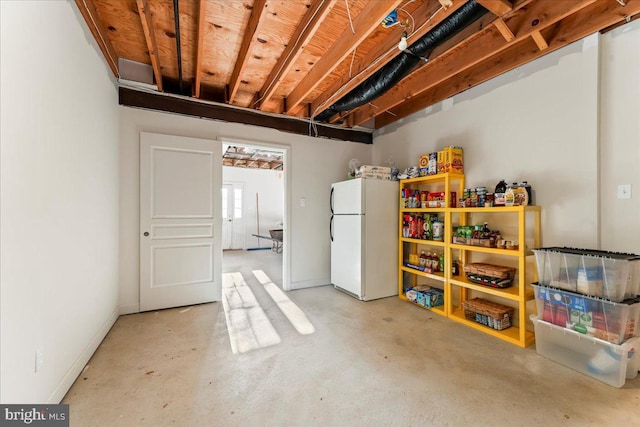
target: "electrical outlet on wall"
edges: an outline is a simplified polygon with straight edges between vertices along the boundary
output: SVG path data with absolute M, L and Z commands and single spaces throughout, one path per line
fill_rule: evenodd
M 617 190 L 617 198 L 620 199 L 631 199 L 631 184 L 619 184 Z

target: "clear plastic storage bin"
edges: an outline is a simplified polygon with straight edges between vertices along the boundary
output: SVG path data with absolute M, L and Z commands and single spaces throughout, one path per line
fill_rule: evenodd
M 620 302 L 629 298 L 635 298 L 640 292 L 640 257 L 636 255 L 567 248 L 553 247 L 533 250 L 535 254 L 539 284 L 579 293 L 586 295 L 605 298 L 615 302 Z
M 620 344 L 627 339 L 640 334 L 640 329 L 638 325 L 640 314 L 640 299 L 629 300 L 619 303 L 548 287 L 537 284 L 532 284 L 535 294 L 538 318 L 547 322 L 616 344 Z
M 617 345 L 545 322 L 532 315 L 531 319 L 535 327 L 537 353 L 542 356 L 614 387 L 622 387 L 627 379 L 632 379 L 636 377 L 640 366 L 638 353 L 640 349 L 640 337 L 631 338 L 620 345 Z

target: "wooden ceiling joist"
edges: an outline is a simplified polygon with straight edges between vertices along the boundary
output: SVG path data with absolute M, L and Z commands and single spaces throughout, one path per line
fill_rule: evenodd
M 640 13 L 640 1 L 630 2 L 623 6 L 614 1 L 591 1 L 587 6 L 541 31 L 541 35 L 545 38 L 549 47 L 545 50 L 540 50 L 536 44 L 532 42 L 532 37 L 520 38 L 507 48 L 466 70 L 455 75 L 424 93 L 389 111 L 395 115 L 381 115 L 375 118 L 376 127 L 383 127 L 422 109 L 455 95 L 460 92 L 484 82 L 498 75 L 511 70 L 576 41 L 609 26 L 625 20 L 627 16 L 631 16 Z
M 115 77 L 119 79 L 118 61 L 118 57 L 114 48 L 113 47 L 98 13 L 92 0 L 74 0 L 77 6 L 102 52 L 107 62 Z
M 247 62 L 247 56 L 262 16 L 266 9 L 266 0 L 255 0 L 252 9 L 247 27 L 241 45 L 240 49 L 229 83 L 229 88 L 228 103 L 232 104 L 238 90 L 241 78 L 241 75 Z
M 453 76 L 470 68 L 509 47 L 512 43 L 516 43 L 524 39 L 531 39 L 531 34 L 556 23 L 562 19 L 592 4 L 595 0 L 566 1 L 546 0 L 540 0 L 520 9 L 519 13 L 514 14 L 505 20 L 513 30 L 515 38 L 509 43 L 494 26 L 488 27 L 481 35 L 436 58 L 420 69 L 410 75 L 389 91 L 374 101 L 375 107 L 371 105 L 362 106 L 352 112 L 354 125 L 358 125 L 389 110 L 427 91 Z M 538 22 L 535 27 L 530 26 L 533 21 Z
M 298 107 L 313 90 L 368 36 L 378 27 L 384 18 L 400 4 L 403 0 L 393 0 L 389 1 L 370 1 L 353 21 L 354 34 L 349 24 L 336 41 L 325 54 L 287 97 L 286 113 L 291 113 L 295 108 L 297 112 Z
M 301 53 L 305 46 L 314 35 L 324 20 L 335 4 L 336 0 L 313 0 L 309 8 L 290 39 L 294 42 L 288 44 L 284 51 L 276 63 L 261 89 L 257 101 L 252 103 L 252 107 L 262 109 L 262 106 L 270 100 L 283 78 L 289 71 Z
M 513 41 L 512 40 L 516 37 L 507 25 L 502 19 L 497 19 L 494 23 L 494 24 L 498 30 L 502 35 L 507 42 Z
M 158 55 L 158 51 L 152 19 L 150 7 L 148 0 L 136 0 L 138 10 L 147 45 L 149 57 L 151 62 L 156 83 L 159 91 L 163 91 L 162 76 L 160 70 Z
M 541 31 L 536 31 L 531 34 L 531 36 L 534 41 L 540 50 L 544 50 L 548 48 L 548 44 L 545 39 L 540 32 Z
M 489 12 L 431 50 L 426 61 L 419 63 L 395 86 L 365 105 L 333 115 L 327 123 L 316 123 L 317 136 L 368 143 L 372 141 L 371 133 L 347 128 L 364 124 L 378 128 L 543 55 L 576 40 L 575 35 L 606 31 L 640 16 L 638 0 L 286 0 L 276 2 L 265 0 L 74 0 L 108 65 L 116 77 L 120 77 L 119 58 L 145 65 L 139 68 L 154 76 L 140 75 L 140 79 L 148 83 L 153 79 L 162 93 L 120 88 L 120 102 L 126 105 L 206 118 L 241 123 L 309 136 L 309 122 L 300 117 L 316 117 L 372 76 L 401 52 L 396 47 L 404 30 L 408 32 L 408 44 L 412 44 L 469 1 L 475 1 Z M 254 156 L 255 166 L 273 168 L 274 156 Z M 192 98 L 184 97 L 182 73 L 183 61 Z M 380 23 L 394 9 L 399 13 L 390 27 Z M 127 79 L 136 79 L 135 68 L 128 63 Z M 246 162 L 249 156 L 235 158 Z M 184 24 L 182 31 L 177 28 L 177 23 Z
M 310 106 L 313 116 L 320 114 L 332 104 L 368 78 L 381 68 L 387 62 L 397 56 L 400 52 L 397 46 L 404 29 L 398 24 L 387 38 L 386 42 L 376 49 L 369 52 L 360 60 L 352 65 L 353 77 L 346 75 L 339 79 L 320 95 L 314 99 Z M 424 2 L 411 14 L 416 17 L 415 28 L 408 38 L 408 43 L 411 44 L 423 36 L 444 19 L 464 4 L 467 0 L 453 0 L 452 5 L 443 12 L 444 7 L 432 2 Z M 382 56 L 386 60 L 376 61 Z
M 197 42 L 196 61 L 193 91 L 193 97 L 200 98 L 202 67 L 203 51 L 206 16 L 206 6 L 207 0 L 199 0 L 199 12 L 198 25 Z
M 477 0 L 476 2 L 484 7 L 496 16 L 500 17 L 510 12 L 514 8 L 510 1 L 506 0 Z

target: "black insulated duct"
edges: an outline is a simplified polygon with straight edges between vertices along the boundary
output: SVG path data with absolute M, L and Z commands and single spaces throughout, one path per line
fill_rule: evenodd
M 394 86 L 408 74 L 423 58 L 427 58 L 436 47 L 442 44 L 488 12 L 485 8 L 477 4 L 476 0 L 470 0 L 437 25 L 430 31 L 386 64 L 345 96 L 314 118 L 317 122 L 325 122 L 337 113 L 351 110 L 367 103 L 382 95 Z

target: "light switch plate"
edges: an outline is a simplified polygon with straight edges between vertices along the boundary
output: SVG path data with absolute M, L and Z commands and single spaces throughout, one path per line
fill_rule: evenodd
M 631 184 L 620 184 L 622 185 L 618 185 L 617 192 L 617 198 L 620 199 L 631 199 Z
M 41 370 L 44 364 L 44 352 L 42 347 L 36 349 L 35 358 L 35 371 L 36 373 Z
M 306 200 L 305 198 L 301 198 L 300 197 L 299 202 L 300 207 L 305 207 L 306 205 Z

